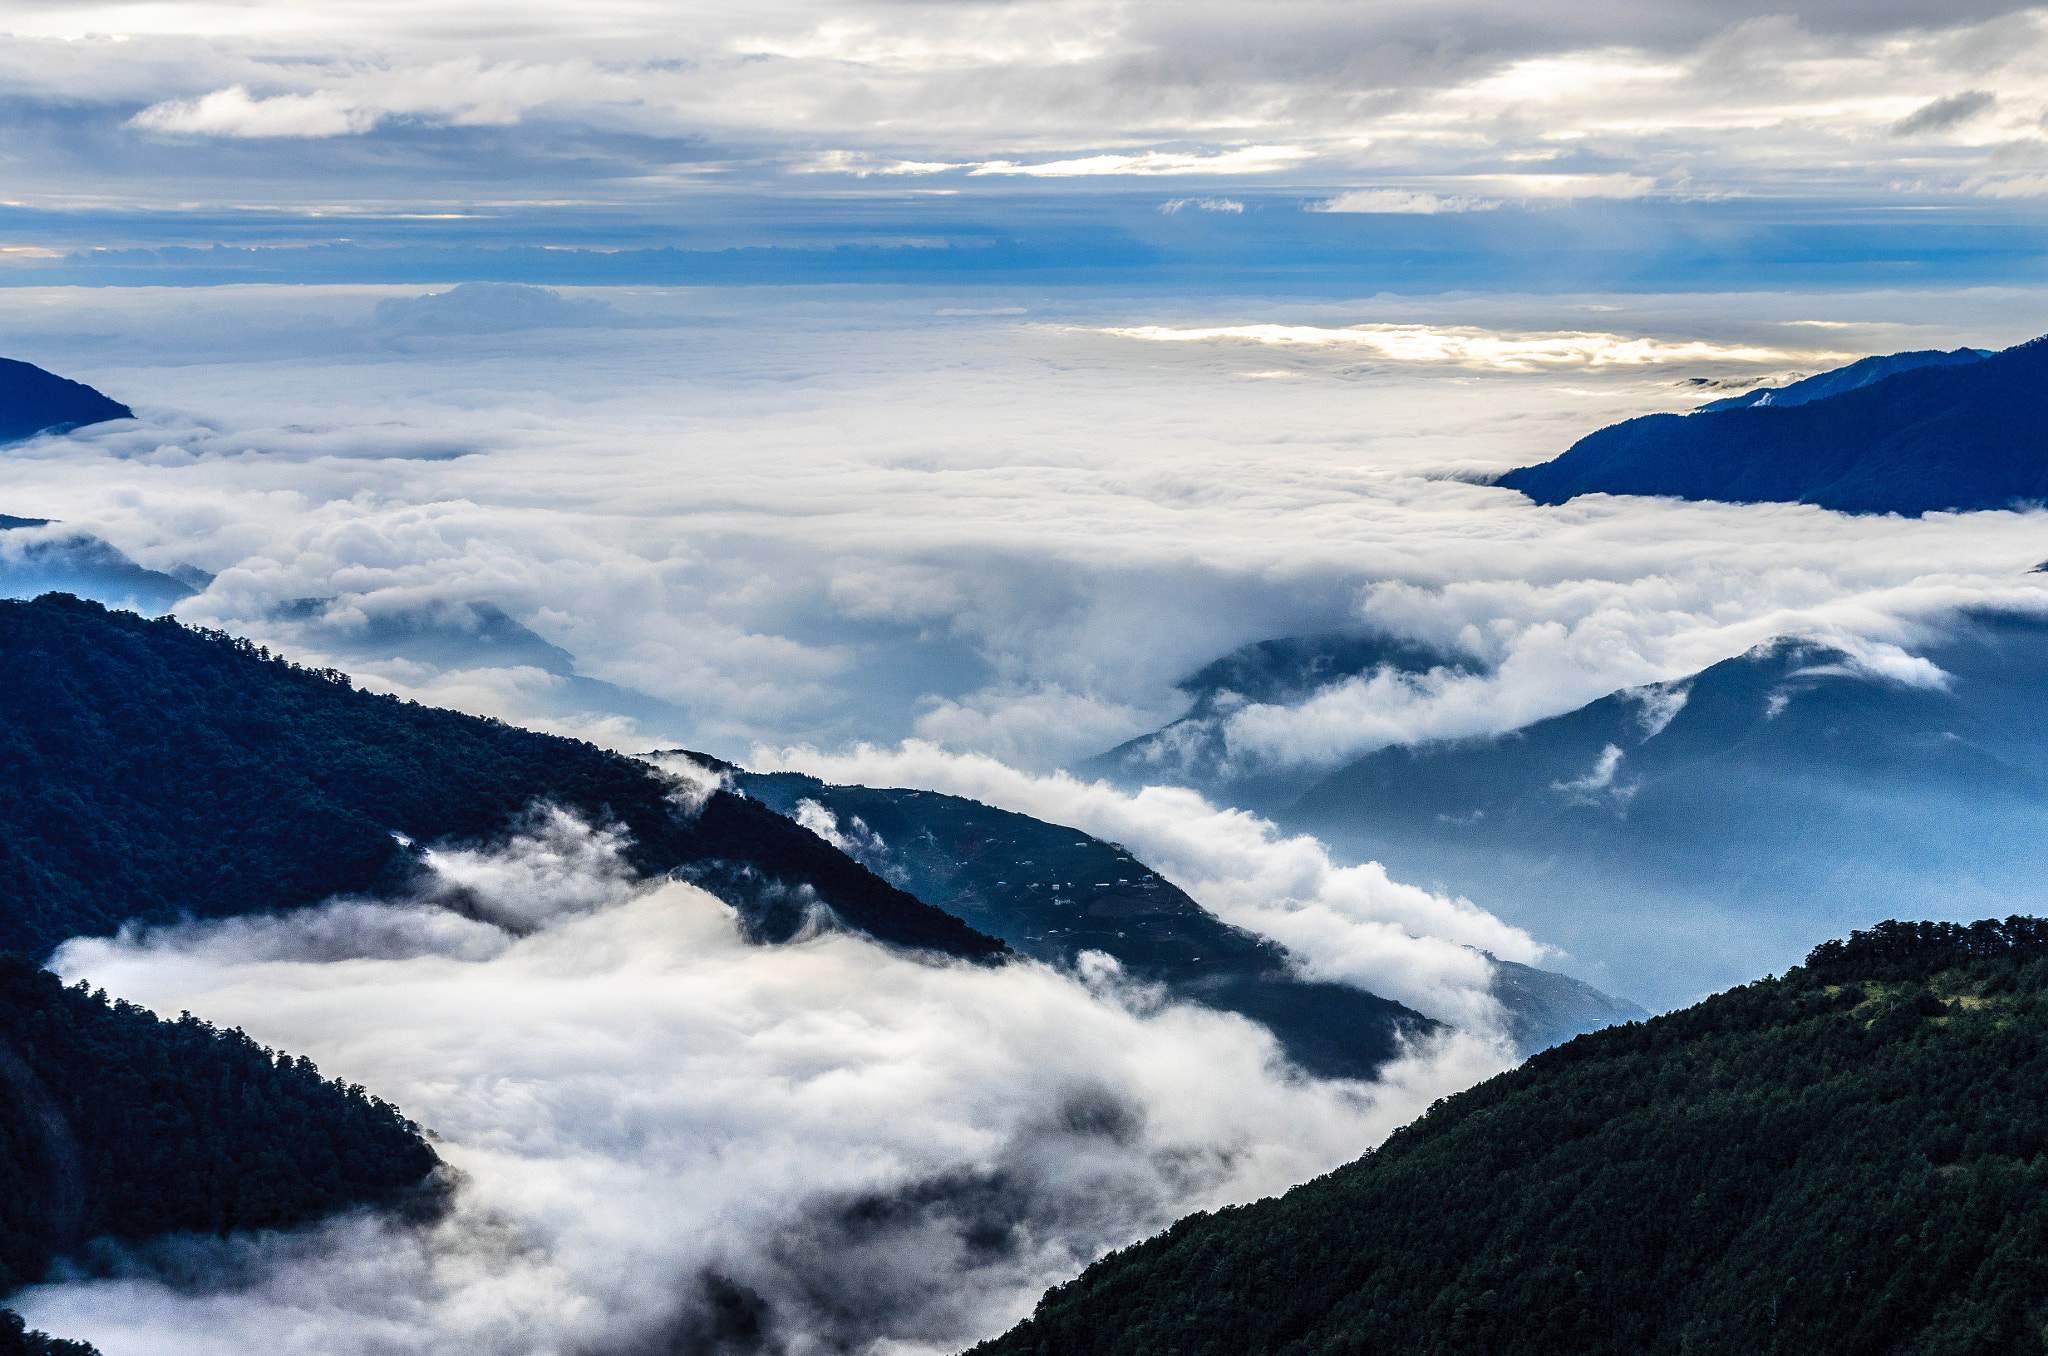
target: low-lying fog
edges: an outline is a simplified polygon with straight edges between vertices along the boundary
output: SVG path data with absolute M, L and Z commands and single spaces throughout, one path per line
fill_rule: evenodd
M 282 919 L 240 920 L 65 947 L 55 968 L 166 1013 L 189 1009 L 316 1060 L 323 1070 L 391 1098 L 431 1131 L 460 1180 L 449 1216 L 429 1226 L 352 1216 L 296 1235 L 168 1244 L 115 1264 L 113 1277 L 28 1291 L 20 1306 L 37 1326 L 89 1336 L 109 1356 L 449 1353 L 954 1351 L 1023 1317 L 1042 1288 L 1187 1211 L 1268 1195 L 1344 1162 L 1436 1099 L 1508 1065 L 1506 1047 L 1482 1034 L 1452 1034 L 1416 1047 L 1375 1085 L 1310 1081 L 1288 1071 L 1263 1028 L 1124 984 L 1111 965 L 1072 979 L 1030 962 L 992 968 L 907 957 L 838 931 L 773 948 L 744 944 L 726 905 L 685 883 L 633 884 L 608 839 L 559 814 L 500 852 L 439 854 L 436 865 L 527 936 L 421 903 L 340 902 Z

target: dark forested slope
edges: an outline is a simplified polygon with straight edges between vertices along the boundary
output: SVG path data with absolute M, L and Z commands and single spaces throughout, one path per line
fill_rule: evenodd
M 54 1338 L 43 1332 L 28 1329 L 19 1314 L 0 1309 L 0 1356 L 98 1356 L 97 1349 L 86 1343 Z
M 1439 1105 L 1359 1161 L 1276 1199 L 1183 1220 L 1166 1234 L 1107 1258 L 1044 1297 L 1031 1321 L 977 1350 L 984 1356 L 1252 1356 L 1273 1353 L 1642 1356 L 1780 1352 L 1835 1356 L 2043 1352 L 2048 1306 L 2048 922 L 2017 917 L 1998 924 L 1889 924 L 1816 949 L 1806 965 L 1661 1018 L 1586 1035 Z
M 758 936 L 778 940 L 802 925 L 812 892 L 846 921 L 885 941 L 972 956 L 999 954 L 1003 945 L 881 880 L 819 838 L 746 798 L 718 790 L 694 813 L 684 811 L 648 766 L 583 743 L 352 689 L 342 674 L 302 670 L 245 642 L 52 594 L 28 602 L 0 601 L 0 781 L 11 793 L 0 797 L 0 949 L 41 954 L 69 935 L 110 932 L 125 920 L 163 921 L 297 907 L 343 892 L 376 893 L 402 887 L 420 859 L 410 841 L 486 840 L 504 832 L 541 799 L 629 829 L 635 866 L 650 873 L 681 869 L 738 905 Z
M 1911 516 L 1940 509 L 1991 509 L 2048 499 L 2048 422 L 2040 417 L 2041 392 L 2048 387 L 2048 340 L 2036 340 L 1963 366 L 1920 366 L 1853 390 L 1790 407 L 1768 406 L 1640 417 L 1596 431 L 1550 462 L 1509 472 L 1496 482 L 1548 505 L 1593 493 L 1663 496 L 1742 503 L 1774 501 L 1804 502 L 1849 512 L 1896 512 Z
M 41 1279 L 52 1256 L 98 1238 L 136 1239 L 172 1232 L 221 1232 L 298 1224 L 358 1203 L 381 1203 L 420 1189 L 439 1162 L 416 1128 L 386 1103 L 322 1077 L 310 1062 L 265 1050 L 238 1031 L 222 1031 L 189 1016 L 167 1023 L 141 1008 L 72 986 L 16 957 L 0 957 L 0 1292 Z
M 60 430 L 133 416 L 130 408 L 81 383 L 58 376 L 26 362 L 0 358 L 0 441 L 18 440 L 46 430 Z

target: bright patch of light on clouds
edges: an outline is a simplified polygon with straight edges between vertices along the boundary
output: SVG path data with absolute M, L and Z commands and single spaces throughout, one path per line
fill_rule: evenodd
M 1180 329 L 1158 326 L 1107 328 L 1104 333 L 1148 341 L 1190 343 L 1235 339 L 1268 345 L 1344 346 L 1361 349 L 1396 362 L 1455 364 L 1512 371 L 1691 362 L 1786 363 L 1797 360 L 1828 362 L 1846 361 L 1848 355 L 1716 344 L 1699 341 L 1676 342 L 1595 332 L 1520 335 L 1388 325 L 1367 325 L 1336 328 L 1266 324 Z
M 1433 193 L 1384 188 L 1353 190 L 1323 201 L 1307 204 L 1307 210 L 1327 213 L 1417 215 L 1493 210 L 1501 204 L 1496 200 L 1459 196 L 1444 197 Z
M 1255 146 L 1211 154 L 1155 151 L 1127 154 L 1109 154 L 1032 164 L 998 161 L 984 162 L 969 172 L 973 175 L 1015 175 L 1039 177 L 1202 175 L 1268 174 L 1311 156 L 1312 152 L 1294 146 Z
M 155 131 L 251 137 L 327 137 L 366 132 L 382 114 L 351 105 L 332 94 L 281 95 L 255 100 L 243 85 L 234 85 L 196 99 L 159 103 L 141 111 L 131 120 L 134 126 Z

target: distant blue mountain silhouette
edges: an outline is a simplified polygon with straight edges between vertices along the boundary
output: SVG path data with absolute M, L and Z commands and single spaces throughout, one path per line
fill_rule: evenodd
M 1845 654 L 1813 639 L 1784 638 L 1672 683 L 1621 692 L 1501 736 L 1382 748 L 1338 769 L 1273 816 L 1286 831 L 1313 833 L 1348 860 L 1380 860 L 1395 877 L 1460 893 L 1570 951 L 1592 981 L 1664 1006 L 1730 982 L 1748 967 L 1788 965 L 1819 938 L 1914 909 L 1930 917 L 1965 918 L 1993 907 L 2028 913 L 2048 905 L 2048 727 L 2039 718 L 2040 694 L 2048 688 L 2048 617 L 1989 613 L 1963 616 L 1918 652 L 1950 677 L 1943 687 L 1910 687 L 1860 667 Z
M 134 417 L 131 409 L 87 385 L 58 376 L 26 362 L 0 358 L 0 441 L 16 441 L 47 430 L 63 430 L 111 420 Z
M 1993 355 L 1991 350 L 1960 348 L 1952 351 L 1922 350 L 1886 355 L 1875 355 L 1781 387 L 1753 389 L 1742 394 L 1709 402 L 1693 413 L 1760 406 L 1786 407 L 1799 405 L 1865 387 L 1903 371 L 1924 367 L 1951 367 L 1969 365 Z
M 1513 470 L 1496 482 L 1552 506 L 1591 492 L 1739 502 L 1804 502 L 1847 512 L 1894 512 L 1914 517 L 1928 511 L 1993 509 L 2048 499 L 2048 423 L 2041 418 L 2042 392 L 2048 388 L 2048 340 L 2038 340 L 1959 366 L 1920 365 L 1863 386 L 1796 405 L 1769 404 L 1642 417 L 1598 430 L 1549 463 Z

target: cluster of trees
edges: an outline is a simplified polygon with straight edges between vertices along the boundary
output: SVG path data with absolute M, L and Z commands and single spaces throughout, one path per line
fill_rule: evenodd
M 415 1125 L 364 1089 L 324 1079 L 309 1060 L 271 1052 L 237 1030 L 221 1030 L 189 1015 L 163 1022 L 146 1010 L 61 981 L 19 957 L 0 957 L 0 1292 L 41 1279 L 53 1256 L 99 1238 L 138 1239 L 166 1233 L 285 1227 L 358 1204 L 408 1200 L 431 1206 L 437 1157 Z
M 976 1350 L 982 1356 L 1258 1356 L 1300 1353 L 1653 1355 L 1660 1353 L 1938 1354 L 2043 1352 L 2048 1298 L 2048 923 L 2015 919 L 1966 927 L 1891 923 L 1816 950 L 1808 965 L 1664 1017 L 1586 1035 L 1437 1106 L 1361 1160 L 1276 1199 L 1183 1220 L 1166 1234 L 1109 1257 L 1046 1296 L 1026 1324 Z
M 1803 967 L 1808 976 L 1822 983 L 1833 984 L 1863 979 L 1886 980 L 1922 979 L 1952 968 L 1988 964 L 1991 970 L 2002 975 L 2007 968 L 2048 957 L 2048 920 L 2015 915 L 2002 920 L 1982 920 L 1968 925 L 1946 922 L 1888 920 L 1868 930 L 1853 930 L 1848 938 L 1826 941 L 1810 952 Z
M 629 829 L 635 866 L 650 873 L 685 867 L 740 907 L 764 939 L 784 938 L 803 923 L 804 886 L 851 924 L 889 942 L 971 956 L 1001 955 L 1003 943 L 889 885 L 809 832 L 745 798 L 720 791 L 695 815 L 681 813 L 646 765 L 580 742 L 357 690 L 339 673 L 302 669 L 241 640 L 50 593 L 32 601 L 0 601 L 0 782 L 11 788 L 0 808 L 0 948 L 41 957 L 67 936 L 110 933 L 128 919 L 150 922 L 287 909 L 342 893 L 379 894 L 401 889 L 419 864 L 418 842 L 493 839 L 544 800 Z
M 53 1338 L 40 1331 L 28 1330 L 21 1316 L 9 1310 L 0 1310 L 0 1356 L 98 1356 L 97 1349 L 86 1343 Z

